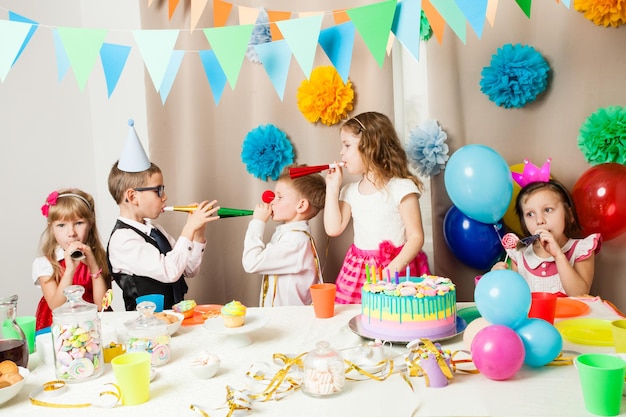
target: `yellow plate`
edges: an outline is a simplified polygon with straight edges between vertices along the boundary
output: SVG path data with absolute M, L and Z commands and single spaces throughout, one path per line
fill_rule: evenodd
M 610 321 L 590 318 L 582 318 L 578 319 L 564 320 L 555 323 L 555 326 L 564 338 L 571 342 L 579 344 L 599 346 L 613 346 L 614 344 Z

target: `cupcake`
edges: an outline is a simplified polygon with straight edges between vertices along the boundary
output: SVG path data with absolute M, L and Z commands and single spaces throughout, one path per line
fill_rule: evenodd
M 242 304 L 238 301 L 233 300 L 221 308 L 221 315 L 224 321 L 225 327 L 230 328 L 242 327 L 245 321 L 245 316 L 247 307 Z
M 193 300 L 184 300 L 172 306 L 173 311 L 183 314 L 184 318 L 188 318 L 192 317 L 194 313 L 194 309 L 197 305 L 195 301 Z

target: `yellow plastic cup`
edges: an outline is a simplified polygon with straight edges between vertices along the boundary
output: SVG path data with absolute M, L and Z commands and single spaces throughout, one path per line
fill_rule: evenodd
M 146 352 L 134 352 L 123 354 L 112 359 L 111 363 L 116 380 L 122 395 L 122 404 L 128 406 L 141 404 L 146 402 L 149 398 L 150 370 L 151 370 L 151 355 Z

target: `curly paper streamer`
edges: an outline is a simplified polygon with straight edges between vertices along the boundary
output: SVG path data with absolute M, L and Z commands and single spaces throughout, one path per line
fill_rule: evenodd
M 269 178 L 273 180 L 277 180 L 285 166 L 292 164 L 295 157 L 293 147 L 285 133 L 272 124 L 259 126 L 248 133 L 243 142 L 241 156 L 243 163 L 246 164 L 247 171 L 256 177 L 265 181 Z
M 435 120 L 427 120 L 414 128 L 410 133 L 408 143 L 406 147 L 407 156 L 412 167 L 414 167 L 421 176 L 431 176 L 439 174 L 444 168 L 445 164 L 449 158 L 448 154 L 449 149 L 446 143 L 447 135 Z
M 579 131 L 578 142 L 578 146 L 589 164 L 594 165 L 613 162 L 626 165 L 626 108 L 619 106 L 608 106 L 610 107 L 601 108 L 589 116 L 584 122 Z
M 548 76 L 550 69 L 547 63 L 540 53 L 530 46 L 517 44 L 505 44 L 492 56 L 490 66 L 484 67 L 481 72 L 482 78 L 480 82 L 481 91 L 489 97 L 496 105 L 506 108 L 520 108 L 533 101 L 547 88 Z
M 608 26 L 618 27 L 626 22 L 626 0 L 574 0 L 574 9 L 579 12 L 583 13 L 584 17 L 599 26 L 610 27 Z
M 341 77 L 335 68 L 331 66 L 316 67 L 311 73 L 309 79 L 302 82 L 297 92 L 297 103 L 299 109 L 307 120 L 312 123 L 319 121 L 329 126 L 333 125 L 346 118 L 349 111 L 353 110 L 354 93 L 351 82 L 344 83 Z

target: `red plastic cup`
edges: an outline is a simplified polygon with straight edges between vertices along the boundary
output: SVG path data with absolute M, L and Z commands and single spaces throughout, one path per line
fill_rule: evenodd
M 556 307 L 557 296 L 555 293 L 541 292 L 532 292 L 531 307 L 528 316 L 530 318 L 539 318 L 553 324 L 554 322 Z

